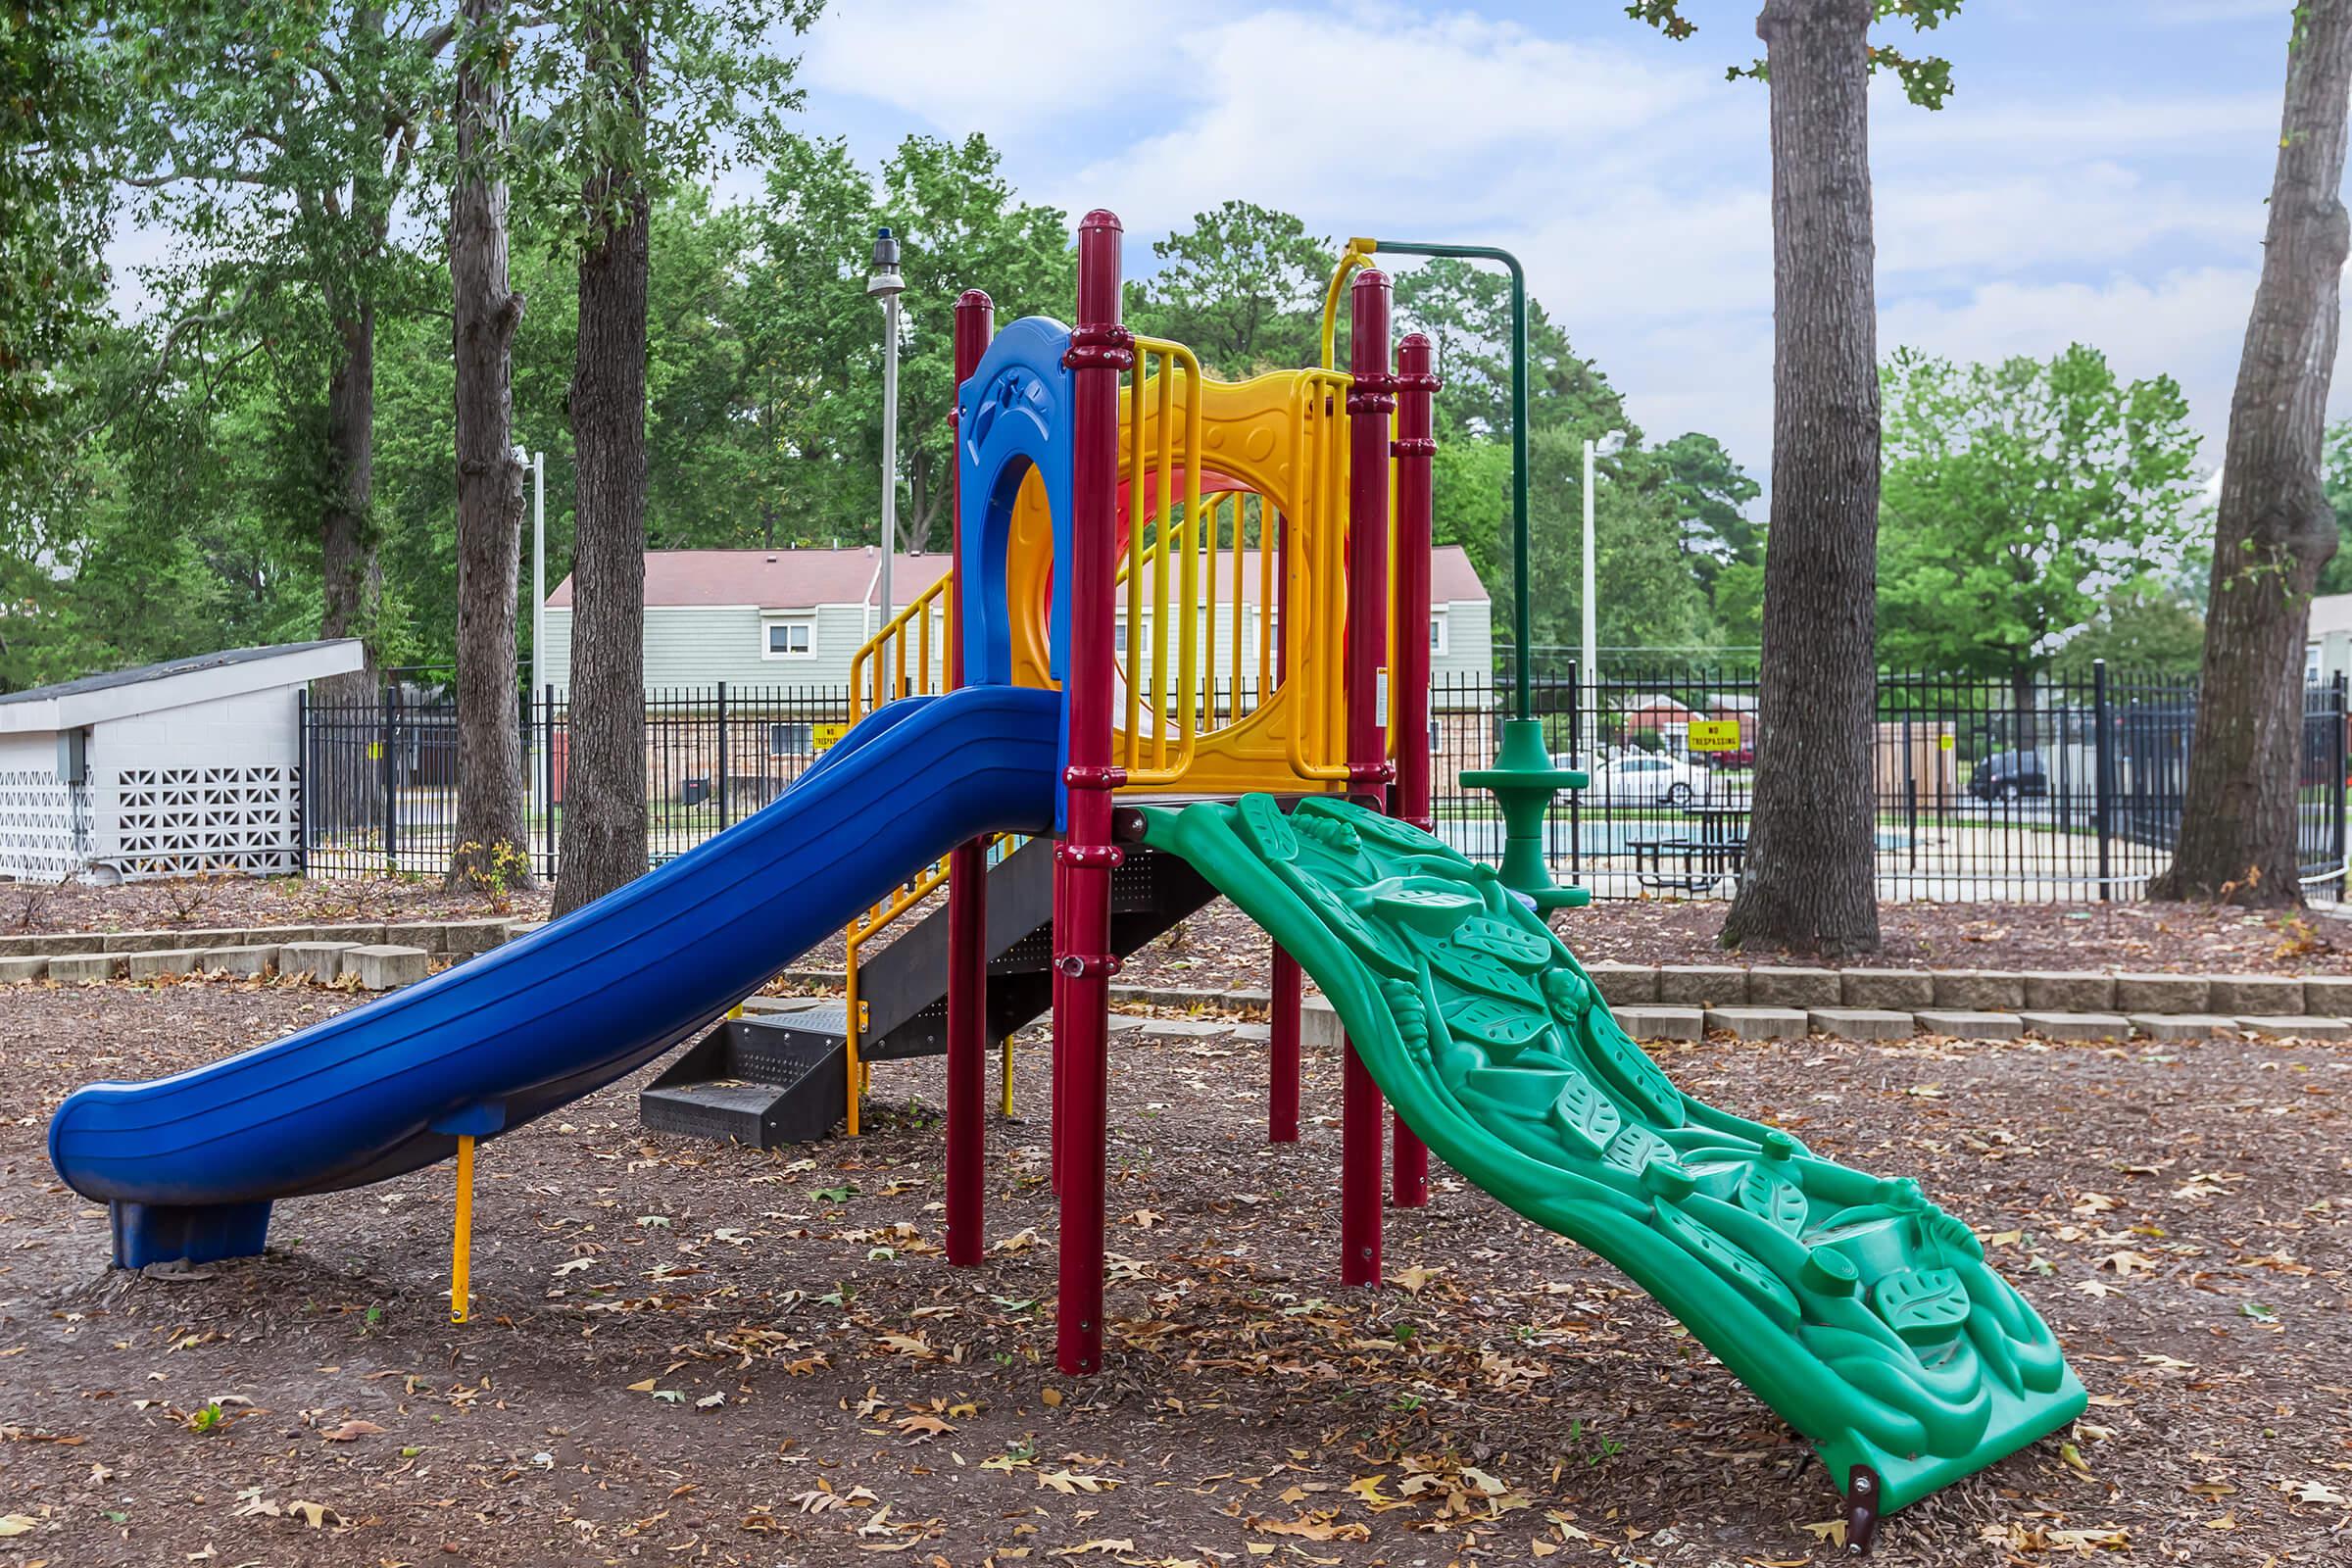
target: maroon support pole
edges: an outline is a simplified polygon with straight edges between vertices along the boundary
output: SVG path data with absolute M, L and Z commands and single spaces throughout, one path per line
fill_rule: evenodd
M 1367 268 L 1356 274 L 1351 291 L 1351 384 L 1347 403 L 1350 458 L 1345 666 L 1348 763 L 1350 799 L 1376 811 L 1385 810 L 1387 783 L 1394 774 L 1386 756 L 1388 682 L 1386 649 L 1390 416 L 1396 404 L 1390 361 L 1392 288 L 1386 272 Z M 1380 1091 L 1349 1040 L 1343 1068 L 1342 1283 L 1350 1286 L 1378 1285 L 1381 1276 L 1382 1188 L 1384 1103 Z
M 1271 966 L 1270 1079 L 1268 1108 L 1268 1139 L 1270 1143 L 1298 1143 L 1299 1139 L 1301 1057 L 1299 1030 L 1302 978 L 1298 961 L 1277 944 L 1273 949 Z
M 1301 1074 L 1300 1026 L 1301 972 L 1296 959 L 1276 942 L 1271 950 L 1268 1135 L 1269 1143 L 1297 1143 L 1299 1138 L 1300 1078 Z M 1277 685 L 1288 680 L 1287 641 L 1289 606 L 1290 530 L 1268 503 L 1261 502 L 1260 551 L 1267 549 L 1269 528 L 1278 536 L 1280 556 L 1277 567 L 1275 662 Z
M 976 838 L 957 845 L 950 855 L 947 1025 L 946 1250 L 951 1265 L 977 1265 L 983 1257 L 983 1206 L 987 1040 L 985 848 Z M 959 296 L 953 315 L 955 374 L 958 388 L 976 371 L 993 332 L 993 304 L 985 293 L 973 289 Z M 960 689 L 964 679 L 961 632 L 966 623 L 961 564 L 958 463 L 955 566 L 950 589 L 950 635 L 947 649 L 948 686 Z
M 1431 550 L 1433 507 L 1434 395 L 1439 386 L 1431 341 L 1417 331 L 1404 336 L 1398 348 L 1396 436 L 1391 449 L 1396 459 L 1396 622 L 1397 645 L 1392 652 L 1396 769 L 1391 813 L 1432 832 L 1430 750 L 1431 697 Z M 1428 1202 L 1428 1149 L 1399 1117 L 1395 1120 L 1392 1161 L 1392 1200 L 1399 1207 L 1420 1207 Z
M 1057 1197 L 1062 1189 L 1062 1133 L 1063 1129 L 1062 1052 L 1058 1029 L 1053 1031 L 1050 1045 L 1049 1163 L 1050 1187 Z M 1053 872 L 1053 900 L 1050 938 L 1053 971 L 1051 986 L 1051 1016 L 1057 1020 L 1063 1015 L 1065 982 L 1059 960 L 1066 948 L 1063 923 L 1066 906 L 1065 868 L 1057 854 Z
M 1054 1027 L 1062 1056 L 1062 1184 L 1060 1193 L 1057 1365 L 1066 1376 L 1094 1373 L 1101 1365 L 1105 1214 L 1108 985 L 1118 966 L 1110 948 L 1110 883 L 1122 853 L 1112 842 L 1112 792 L 1125 777 L 1113 763 L 1112 691 L 1114 632 L 1119 374 L 1135 366 L 1132 334 L 1121 324 L 1120 221 L 1100 208 L 1083 218 L 1079 230 L 1077 319 L 1063 364 L 1073 371 L 1073 464 L 1068 659 L 1064 684 L 1067 715 L 1066 828 L 1057 855 L 1064 869 L 1064 951 L 1055 961 L 1064 981 Z

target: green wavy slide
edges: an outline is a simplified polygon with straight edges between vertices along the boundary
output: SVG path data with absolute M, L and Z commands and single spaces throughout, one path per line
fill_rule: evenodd
M 1882 1179 L 1811 1154 L 1792 1134 L 1722 1112 L 1682 1093 L 1619 1025 L 1569 950 L 1485 866 L 1417 829 L 1345 803 L 1310 799 L 1286 815 L 1270 796 L 1144 810 L 1146 843 L 1184 858 L 1290 951 L 1322 987 L 1370 1071 L 1408 1125 L 1456 1170 L 1524 1215 L 1601 1254 L 1647 1291 L 1814 1446 L 1850 1502 L 1889 1513 L 2059 1429 L 2085 1409 L 2086 1396 L 2040 1317 L 1990 1266 L 1969 1226 L 1929 1202 L 1913 1179 Z

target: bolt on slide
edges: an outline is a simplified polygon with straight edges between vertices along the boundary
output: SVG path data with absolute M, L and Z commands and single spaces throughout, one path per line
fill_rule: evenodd
M 2080 1415 L 2087 1400 L 2046 1325 L 1988 1264 L 1970 1227 L 1927 1200 L 1915 1180 L 1877 1178 L 1812 1154 L 1794 1135 L 1720 1111 L 1682 1093 L 1621 1028 L 1569 950 L 1488 867 L 1414 827 L 1341 801 L 1305 800 L 1287 817 L 1269 796 L 1142 810 L 1145 843 L 1182 856 L 1292 953 L 1326 992 L 1359 1054 L 1407 1125 L 1458 1171 L 1525 1216 L 1584 1244 L 1625 1271 L 1812 1444 L 1858 1511 L 1891 1511 L 2008 1454 Z

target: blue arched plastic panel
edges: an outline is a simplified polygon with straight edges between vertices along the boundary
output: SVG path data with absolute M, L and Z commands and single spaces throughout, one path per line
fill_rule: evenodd
M 960 391 L 958 405 L 961 557 L 965 678 L 969 684 L 1007 684 L 1011 677 L 1005 564 L 1012 507 L 1021 482 L 1033 466 L 1042 479 L 1051 515 L 1054 560 L 1068 562 L 1072 506 L 1072 375 L 1062 363 L 1070 342 L 1070 329 L 1048 318 L 1032 317 L 1014 321 L 996 336 L 986 356 Z M 1068 620 L 1065 572 L 1056 572 L 1049 629 L 1049 669 L 1055 680 L 1065 679 Z
M 382 1000 L 239 1055 L 152 1084 L 94 1084 L 68 1098 L 49 1125 L 49 1153 L 61 1177 L 80 1195 L 114 1203 L 118 1262 L 126 1265 L 260 1251 L 272 1200 L 373 1182 L 446 1158 L 460 1134 L 500 1135 L 620 1077 L 698 1031 L 912 870 L 983 831 L 1042 832 L 1051 821 L 1063 725 L 1059 693 L 994 685 L 881 708 L 779 800 L 706 844 L 527 938 Z

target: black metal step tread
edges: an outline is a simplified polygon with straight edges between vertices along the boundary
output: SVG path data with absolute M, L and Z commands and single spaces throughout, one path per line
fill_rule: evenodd
M 748 1012 L 742 1022 L 749 1027 L 766 1030 L 783 1030 L 813 1035 L 847 1037 L 847 1012 L 845 1001 L 835 999 L 788 1011 Z
M 641 1100 L 674 1102 L 708 1109 L 739 1111 L 756 1115 L 768 1107 L 789 1086 L 727 1078 L 662 1086 L 650 1086 L 641 1092 Z

